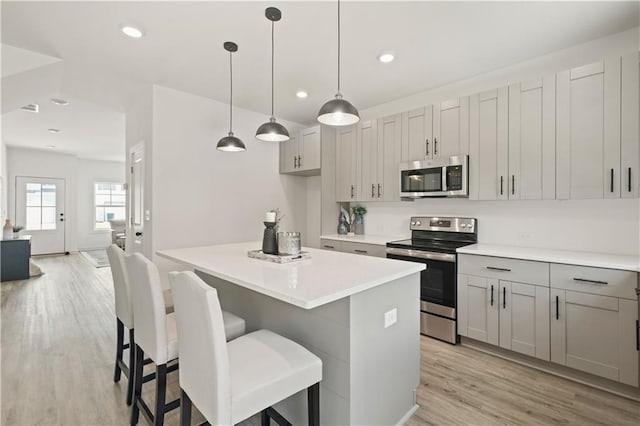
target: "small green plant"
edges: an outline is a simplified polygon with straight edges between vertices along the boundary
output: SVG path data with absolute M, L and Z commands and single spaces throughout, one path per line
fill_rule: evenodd
M 12 228 L 14 233 L 17 233 L 24 229 L 24 227 L 19 225 L 13 225 L 13 227 Z
M 355 206 L 350 210 L 352 210 L 352 214 L 357 217 L 363 217 L 367 212 L 366 208 L 363 206 Z

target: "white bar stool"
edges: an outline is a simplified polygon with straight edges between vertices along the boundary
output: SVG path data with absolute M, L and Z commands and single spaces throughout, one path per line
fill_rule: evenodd
M 140 254 L 136 253 L 125 258 L 127 273 L 131 284 L 130 286 L 136 330 L 135 353 L 135 369 L 133 407 L 131 419 L 131 425 L 137 424 L 140 410 L 149 423 L 156 425 L 163 425 L 165 413 L 174 409 L 180 405 L 180 400 L 175 400 L 166 404 L 166 374 L 177 369 L 177 363 L 168 368 L 167 363 L 178 359 L 178 346 L 175 317 L 174 313 L 167 314 L 165 309 L 161 283 L 157 266 Z M 145 353 L 156 365 L 156 400 L 153 414 L 142 398 L 142 384 L 146 381 L 142 378 Z M 230 313 L 226 313 L 226 318 L 229 323 L 221 323 L 225 338 L 232 339 L 242 335 L 246 329 L 244 320 Z
M 319 383 L 322 377 L 322 361 L 315 355 L 300 345 L 268 330 L 261 330 L 247 334 L 227 343 L 225 337 L 222 312 L 216 290 L 205 283 L 192 272 L 171 272 L 169 276 L 173 294 L 179 339 L 180 363 L 179 375 L 181 391 L 181 426 L 190 425 L 192 401 L 208 422 L 214 425 L 229 425 L 238 423 L 261 411 L 263 425 L 268 425 L 271 418 L 281 425 L 290 424 L 271 405 L 307 388 L 309 425 L 319 426 Z

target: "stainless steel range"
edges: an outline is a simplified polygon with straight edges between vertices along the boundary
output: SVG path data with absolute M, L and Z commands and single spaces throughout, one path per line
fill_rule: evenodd
M 426 264 L 427 269 L 421 272 L 421 333 L 453 344 L 457 343 L 456 315 L 456 306 L 457 300 L 456 287 L 457 271 L 456 262 L 457 258 L 456 248 L 477 243 L 477 220 L 473 218 L 441 217 L 411 217 L 411 223 L 412 239 L 397 241 L 387 243 L 387 258 L 418 262 Z

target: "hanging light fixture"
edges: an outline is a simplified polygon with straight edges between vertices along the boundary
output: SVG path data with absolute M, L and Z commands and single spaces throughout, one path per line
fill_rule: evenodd
M 265 14 L 266 18 L 271 21 L 271 105 L 271 115 L 269 121 L 258 127 L 256 134 L 256 138 L 263 141 L 269 141 L 280 142 L 289 140 L 290 136 L 288 130 L 281 124 L 276 122 L 276 119 L 274 115 L 274 22 L 281 20 L 281 11 L 273 6 L 266 9 Z
M 232 116 L 233 84 L 232 55 L 232 53 L 238 51 L 238 47 L 236 43 L 227 41 L 223 45 L 225 50 L 229 51 L 230 69 L 230 101 L 229 105 L 230 109 L 230 126 L 228 135 L 219 140 L 216 148 L 221 151 L 234 152 L 245 151 L 246 149 L 245 145 L 239 138 L 235 137 L 232 131 Z
M 337 14 L 338 20 L 338 51 L 337 49 L 338 57 L 338 71 L 337 75 L 338 89 L 335 98 L 325 103 L 320 109 L 318 113 L 317 119 L 320 123 L 332 126 L 344 126 L 357 123 L 360 119 L 358 111 L 352 104 L 343 98 L 340 92 L 340 0 L 338 0 Z

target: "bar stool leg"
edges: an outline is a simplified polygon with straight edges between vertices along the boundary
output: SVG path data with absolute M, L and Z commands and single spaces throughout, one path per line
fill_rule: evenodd
M 116 318 L 117 326 L 117 339 L 116 358 L 114 376 L 114 382 L 119 382 L 121 375 L 122 370 L 121 369 L 119 363 L 123 358 L 124 332 L 124 326 L 120 319 Z
M 142 383 L 144 363 L 144 352 L 136 343 L 135 348 L 135 361 L 134 392 L 131 420 L 130 424 L 133 426 L 137 425 L 139 416 L 138 400 L 141 399 Z
M 156 366 L 156 394 L 155 409 L 154 422 L 155 426 L 162 426 L 164 421 L 165 408 L 166 396 L 166 378 L 167 368 L 166 364 L 162 364 Z
M 320 424 L 319 402 L 320 386 L 318 382 L 307 389 L 308 403 L 308 420 L 309 426 L 319 426 Z
M 185 391 L 181 389 L 180 415 L 180 426 L 191 426 L 191 415 L 192 405 L 191 401 L 189 397 Z
M 133 397 L 133 392 L 135 373 L 135 348 L 134 331 L 132 328 L 129 332 L 129 378 L 127 390 L 127 397 L 126 402 L 129 407 L 132 403 Z

